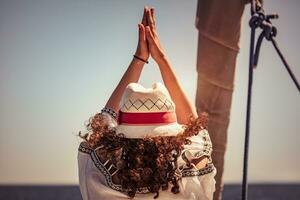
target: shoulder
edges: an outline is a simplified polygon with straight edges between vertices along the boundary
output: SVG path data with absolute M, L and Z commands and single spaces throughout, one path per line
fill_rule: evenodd
M 101 111 L 101 115 L 102 114 L 104 118 L 107 122 L 109 126 L 114 127 L 118 125 L 118 113 L 114 110 L 108 107 L 104 107 Z

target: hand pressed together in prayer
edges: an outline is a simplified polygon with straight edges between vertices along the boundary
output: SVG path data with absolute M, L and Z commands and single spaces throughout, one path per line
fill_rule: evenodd
M 143 16 L 142 21 L 139 25 L 138 23 L 139 31 L 139 37 L 137 49 L 135 55 L 136 55 L 145 60 L 149 60 L 148 59 L 151 54 L 152 59 L 153 58 L 158 64 L 162 58 L 163 59 L 165 55 L 160 43 L 156 27 L 154 8 L 145 7 Z

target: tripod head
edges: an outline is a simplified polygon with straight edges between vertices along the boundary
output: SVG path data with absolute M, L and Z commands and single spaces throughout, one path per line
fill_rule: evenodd
M 249 26 L 254 30 L 258 28 L 262 29 L 262 31 L 257 41 L 255 50 L 254 57 L 253 67 L 256 68 L 257 66 L 259 57 L 260 49 L 263 39 L 265 38 L 269 41 L 274 39 L 272 38 L 277 36 L 277 28 L 272 24 L 271 20 L 280 18 L 278 14 L 265 14 L 265 12 L 263 8 L 263 1 L 256 0 L 252 0 L 251 3 L 251 18 L 249 22 Z
M 251 2 L 251 15 L 252 15 L 261 9 L 262 9 L 263 4 L 263 0 L 250 0 Z

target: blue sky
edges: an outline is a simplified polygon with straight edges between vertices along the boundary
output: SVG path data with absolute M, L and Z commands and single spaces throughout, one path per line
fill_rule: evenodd
M 100 111 L 131 60 L 137 44 L 137 25 L 141 18 L 144 5 L 156 7 L 158 29 L 163 46 L 183 86 L 191 100 L 195 101 L 196 75 L 197 31 L 194 26 L 197 0 L 181 1 L 168 0 L 162 1 L 138 0 L 124 1 L 66 0 L 62 1 L 12 0 L 0 0 L 0 91 L 1 95 L 0 108 L 0 183 L 17 184 L 56 184 L 77 183 L 77 148 L 80 141 L 75 135 L 79 130 L 84 130 L 84 122 L 95 113 Z M 300 166 L 299 146 L 300 142 L 300 97 L 271 44 L 264 41 L 258 67 L 254 73 L 249 168 L 249 182 L 300 182 L 299 170 Z M 249 41 L 249 6 L 247 6 L 243 17 L 242 34 L 240 43 L 241 49 L 238 57 L 233 100 L 224 178 L 225 182 L 241 182 L 245 121 Z M 265 0 L 265 8 L 266 12 L 279 12 L 280 18 L 274 22 L 278 29 L 277 41 L 296 76 L 300 80 L 299 56 L 300 44 L 299 12 L 300 2 L 296 0 L 281 1 L 277 0 Z M 156 64 L 151 59 L 150 64 L 146 65 L 141 78 L 141 84 L 150 87 L 152 83 L 161 80 Z

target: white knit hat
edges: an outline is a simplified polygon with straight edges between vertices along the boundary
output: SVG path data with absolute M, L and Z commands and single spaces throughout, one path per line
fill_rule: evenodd
M 116 128 L 116 133 L 122 133 L 128 138 L 142 138 L 148 136 L 174 136 L 183 131 L 182 125 L 178 124 L 177 121 L 174 102 L 172 100 L 168 91 L 164 85 L 160 83 L 154 83 L 151 88 L 145 88 L 141 85 L 136 83 L 130 83 L 126 88 L 123 95 L 120 103 L 119 118 L 119 124 Z

